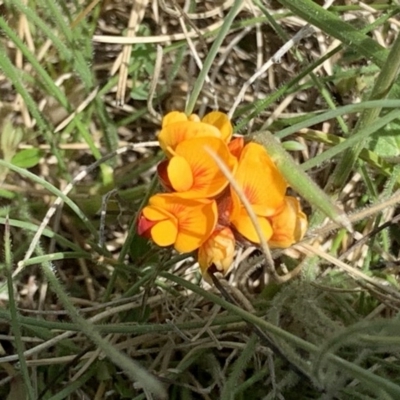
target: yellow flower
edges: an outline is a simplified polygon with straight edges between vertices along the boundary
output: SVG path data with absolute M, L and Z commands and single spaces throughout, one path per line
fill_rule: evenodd
M 231 229 L 227 227 L 217 228 L 203 245 L 199 248 L 198 255 L 198 261 L 203 275 L 206 279 L 207 275 L 208 269 L 213 266 L 220 272 L 225 275 L 233 262 L 235 246 L 235 239 Z
M 278 213 L 270 218 L 273 232 L 268 244 L 272 247 L 286 248 L 290 246 L 294 243 L 302 239 L 307 229 L 307 217 L 301 210 L 299 201 L 295 198 L 287 195 L 284 200 L 284 205 Z
M 190 198 L 209 198 L 218 195 L 228 185 L 228 181 L 208 151 L 215 153 L 228 168 L 233 172 L 237 164 L 236 158 L 230 154 L 228 147 L 221 139 L 213 137 L 196 137 L 198 138 L 189 139 L 179 143 L 173 152 L 171 159 L 160 164 L 158 168 L 159 176 L 166 187 L 179 193 L 181 197 Z
M 163 247 L 173 245 L 178 252 L 185 253 L 193 251 L 199 248 L 208 238 L 213 232 L 217 222 L 218 216 L 216 201 L 212 200 L 186 199 L 172 193 L 170 194 L 157 194 L 151 197 L 147 206 L 142 209 L 138 224 L 138 234 L 144 236 L 150 237 L 159 246 Z
M 162 129 L 157 136 L 161 147 L 168 157 L 172 156 L 175 149 L 178 144 L 185 140 L 197 137 L 216 137 L 221 139 L 226 143 L 228 143 L 232 135 L 233 129 L 229 119 L 226 114 L 216 111 L 209 113 L 200 121 L 199 117 L 194 114 L 188 117 L 183 113 L 176 111 L 169 113 L 163 118 Z
M 268 155 L 263 146 L 255 143 L 249 143 L 243 149 L 240 155 L 239 163 L 234 177 L 239 186 L 248 200 L 255 214 L 265 239 L 269 240 L 273 233 L 271 224 L 267 217 L 274 215 L 283 206 L 285 193 L 288 185 L 273 162 Z M 255 243 L 260 243 L 260 240 L 246 210 L 235 192 L 231 187 L 232 207 L 230 221 L 240 234 L 249 240 Z

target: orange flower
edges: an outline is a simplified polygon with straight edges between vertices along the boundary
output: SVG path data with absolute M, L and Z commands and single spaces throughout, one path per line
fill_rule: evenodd
M 166 187 L 180 193 L 181 197 L 190 198 L 209 198 L 218 195 L 228 185 L 228 181 L 208 151 L 214 152 L 229 169 L 233 171 L 237 165 L 237 161 L 235 157 L 231 155 L 227 146 L 221 139 L 212 137 L 199 137 L 186 140 L 178 144 L 170 160 L 160 164 L 158 169 L 160 177 Z
M 243 149 L 240 155 L 239 163 L 234 177 L 239 186 L 248 200 L 257 218 L 259 224 L 266 240 L 269 240 L 273 233 L 271 225 L 267 217 L 274 215 L 283 206 L 285 193 L 287 184 L 275 165 L 268 155 L 263 146 L 255 143 L 249 143 Z M 240 234 L 249 240 L 256 243 L 260 243 L 260 240 L 246 210 L 240 201 L 235 191 L 231 187 L 232 208 L 230 220 Z
M 138 224 L 138 234 L 144 236 L 149 236 L 159 246 L 163 247 L 173 245 L 178 252 L 187 253 L 195 250 L 201 246 L 208 238 L 212 233 L 216 225 L 218 217 L 217 208 L 215 201 L 206 199 L 202 200 L 188 199 L 182 198 L 175 194 L 156 194 L 150 198 L 149 203 L 142 211 Z
M 168 114 L 163 118 L 162 129 L 157 136 L 161 147 L 168 157 L 171 157 L 176 146 L 182 141 L 196 137 L 216 137 L 221 139 L 226 143 L 231 139 L 233 128 L 226 114 L 216 111 L 207 114 L 201 121 L 197 115 L 193 114 L 188 117 L 183 113 L 174 111 Z
M 224 275 L 225 275 L 231 265 L 232 266 L 235 247 L 235 239 L 231 229 L 227 227 L 217 228 L 204 244 L 199 248 L 198 255 L 198 260 L 203 276 L 207 278 L 207 271 L 213 264 L 216 269 Z
M 295 197 L 286 196 L 284 200 L 284 206 L 278 213 L 270 218 L 273 232 L 268 244 L 272 247 L 286 248 L 290 246 L 294 243 L 302 239 L 307 229 L 307 217 L 301 210 L 299 202 Z

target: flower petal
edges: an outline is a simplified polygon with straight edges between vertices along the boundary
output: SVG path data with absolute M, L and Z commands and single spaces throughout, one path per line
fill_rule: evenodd
M 183 122 L 188 121 L 188 118 L 185 113 L 176 111 L 172 111 L 164 116 L 162 120 L 162 128 L 163 128 L 173 123 L 179 122 Z
M 188 118 L 189 121 L 199 122 L 201 121 L 198 115 L 196 114 L 191 114 Z
M 239 233 L 243 236 L 250 241 L 254 243 L 260 243 L 260 238 L 259 238 L 252 222 L 245 209 L 243 209 L 235 220 L 232 220 L 232 223 Z M 261 230 L 264 236 L 265 240 L 269 240 L 273 233 L 271 225 L 267 218 L 261 217 L 257 217 L 257 220 L 260 226 Z
M 234 155 L 238 160 L 244 147 L 244 137 L 237 137 L 229 142 L 228 147 L 232 155 Z
M 174 244 L 176 240 L 178 232 L 178 228 L 174 220 L 168 220 L 160 221 L 154 225 L 151 229 L 151 236 L 153 240 L 157 245 L 162 247 L 167 246 Z
M 212 137 L 198 137 L 181 142 L 175 149 L 175 154 L 183 158 L 190 167 L 191 175 L 193 180 L 191 188 L 188 185 L 190 179 L 182 176 L 190 175 L 186 164 L 181 160 L 175 164 L 168 168 L 168 176 L 175 190 L 179 192 L 181 196 L 188 198 L 207 198 L 217 196 L 228 185 L 228 181 L 209 152 L 216 154 L 225 165 L 232 171 L 236 168 L 237 160 L 231 155 L 227 146 L 221 139 Z M 182 179 L 184 183 L 179 184 L 178 179 Z M 175 157 L 170 160 L 171 162 Z
M 299 201 L 295 197 L 286 196 L 284 206 L 280 212 L 270 218 L 273 230 L 273 234 L 270 239 L 269 243 L 271 247 L 276 247 L 285 248 L 302 239 L 307 229 L 307 218 L 301 210 Z
M 144 237 L 149 238 L 151 237 L 150 231 L 156 222 L 148 219 L 142 214 L 144 213 L 140 213 L 137 224 L 137 234 Z
M 203 276 L 207 279 L 207 271 L 212 265 L 220 272 L 224 275 L 226 274 L 233 262 L 235 247 L 235 239 L 233 233 L 229 227 L 223 227 L 215 230 L 207 241 L 199 248 L 198 255 L 198 260 Z
M 169 181 L 173 189 L 178 192 L 182 192 L 187 191 L 191 189 L 193 185 L 193 175 L 191 167 L 187 160 L 183 157 L 179 156 L 175 156 L 171 158 L 168 164 L 167 171 Z
M 149 199 L 149 205 L 144 208 L 142 212 L 149 219 L 153 218 L 160 221 L 151 228 L 151 235 L 153 240 L 160 246 L 166 246 L 174 244 L 175 249 L 182 253 L 190 252 L 197 249 L 206 241 L 213 231 L 217 222 L 218 214 L 216 202 L 211 200 L 185 199 L 174 193 L 168 193 L 166 194 L 156 194 Z M 170 221 L 167 223 L 163 222 Z
M 202 118 L 202 122 L 215 126 L 221 133 L 221 137 L 227 144 L 232 137 L 233 129 L 230 120 L 227 115 L 218 111 L 214 111 L 209 113 Z
M 203 200 L 205 201 L 196 200 L 197 204 L 193 203 L 192 205 L 188 204 L 180 213 L 178 217 L 179 222 L 177 239 L 175 243 L 175 249 L 182 253 L 190 252 L 198 248 L 206 241 L 213 231 L 216 225 L 218 217 L 216 203 L 212 200 Z M 196 201 L 187 199 L 185 200 L 187 201 Z
M 170 157 L 178 144 L 185 140 L 200 136 L 209 137 L 220 137 L 221 134 L 219 130 L 215 127 L 206 123 L 190 121 L 182 121 L 180 122 L 168 123 L 159 133 L 157 138 L 163 151 Z
M 238 183 L 251 204 L 255 212 L 259 216 L 269 216 L 275 214 L 277 210 L 282 206 L 287 184 L 283 177 L 275 165 L 266 152 L 263 146 L 255 143 L 249 143 L 244 148 L 241 155 L 236 173 L 235 178 Z
M 168 191 L 172 191 L 172 187 L 168 177 L 167 169 L 169 162 L 168 160 L 162 160 L 157 166 L 157 172 L 159 180 L 162 186 Z
M 159 221 L 167 219 L 171 217 L 171 214 L 160 208 L 150 206 L 146 206 L 142 211 L 143 216 L 147 219 L 151 221 Z

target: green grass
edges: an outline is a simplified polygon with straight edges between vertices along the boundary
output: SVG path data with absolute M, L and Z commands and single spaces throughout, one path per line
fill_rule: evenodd
M 118 41 L 126 35 L 133 2 L 67 2 L 43 0 L 28 2 L 5 0 L 0 18 L 0 275 L 0 343 L 4 350 L 0 355 L 0 398 L 9 399 L 218 399 L 400 399 L 398 317 L 398 272 L 399 230 L 396 217 L 400 180 L 399 101 L 399 6 L 390 0 L 348 5 L 338 0 L 328 11 L 312 0 L 255 2 L 251 11 L 236 0 L 220 14 L 200 19 L 183 18 L 203 67 L 197 67 L 187 39 L 160 41 L 160 36 L 183 32 L 177 18 L 159 6 L 157 14 L 148 4 L 136 36 L 153 38 L 147 43 L 133 43 L 123 106 L 115 103 L 119 76 L 114 64 L 123 50 Z M 192 255 L 179 255 L 168 249 L 160 249 L 136 234 L 137 213 L 159 187 L 154 170 L 162 155 L 152 143 L 160 126 L 159 117 L 170 111 L 205 112 L 217 108 L 231 114 L 236 132 L 263 143 L 302 200 L 311 225 L 306 240 L 291 249 L 272 253 L 280 276 L 301 267 L 301 273 L 282 284 L 267 278 L 265 260 L 257 251 L 228 275 L 228 286 L 213 288 L 204 284 Z M 315 27 L 251 84 L 236 107 L 232 108 L 245 82 L 307 23 Z M 192 15 L 215 8 L 214 2 L 193 2 L 187 11 Z M 158 43 L 162 48 L 161 70 L 155 70 Z M 115 44 L 99 40 L 99 35 L 114 35 Z M 152 95 L 152 110 L 148 109 L 147 98 Z M 219 22 L 219 26 L 210 31 L 205 28 Z M 345 229 L 351 222 L 354 232 Z M 247 29 L 241 40 L 233 43 Z

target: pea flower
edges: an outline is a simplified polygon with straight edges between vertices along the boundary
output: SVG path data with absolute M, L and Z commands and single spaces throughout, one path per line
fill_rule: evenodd
M 164 247 L 172 245 L 178 252 L 185 253 L 191 252 L 199 248 L 208 238 L 213 232 L 217 222 L 218 216 L 216 201 L 209 199 L 185 199 L 173 193 L 169 194 L 156 194 L 149 199 L 149 203 L 141 212 L 138 223 L 138 234 L 144 236 L 151 238 L 158 246 Z
M 303 237 L 307 228 L 307 219 L 296 198 L 285 195 L 288 184 L 262 145 L 250 142 L 246 145 L 243 137 L 231 140 L 233 128 L 227 115 L 220 112 L 211 112 L 201 119 L 195 114 L 188 116 L 181 112 L 174 111 L 169 113 L 163 118 L 161 130 L 158 135 L 159 142 L 168 159 L 160 163 L 157 169 L 160 181 L 168 193 L 160 193 L 151 197 L 148 204 L 140 213 L 138 224 L 138 234 L 152 239 L 156 245 L 163 247 L 172 246 L 180 253 L 187 253 L 197 250 L 198 260 L 204 279 L 210 282 L 210 267 L 225 275 L 233 263 L 236 241 L 261 243 L 246 209 L 224 175 L 211 155 L 213 153 L 228 167 L 241 191 L 248 200 L 263 234 L 271 247 L 287 248 Z
M 269 240 L 273 234 L 273 229 L 268 218 L 276 213 L 283 206 L 285 193 L 288 185 L 273 162 L 268 155 L 263 146 L 255 143 L 248 143 L 241 152 L 238 166 L 234 177 L 239 186 L 248 200 L 255 214 L 265 239 Z M 230 221 L 239 233 L 247 239 L 255 243 L 261 243 L 252 222 L 247 212 L 235 191 L 231 187 L 232 208 L 231 210 Z
M 203 275 L 207 280 L 207 272 L 210 267 L 213 266 L 224 275 L 227 273 L 229 268 L 233 262 L 235 247 L 235 238 L 232 231 L 229 227 L 218 227 L 199 249 L 198 254 L 198 261 Z
M 273 233 L 269 241 L 270 247 L 286 248 L 290 246 L 294 243 L 302 239 L 307 229 L 307 217 L 301 210 L 299 201 L 295 198 L 287 195 L 284 200 L 284 205 L 278 213 L 271 217 L 271 224 Z
M 218 195 L 227 187 L 228 181 L 208 151 L 214 152 L 227 167 L 233 172 L 237 164 L 237 160 L 229 151 L 228 147 L 222 139 L 211 137 L 196 137 L 196 138 L 185 140 L 177 145 L 170 160 L 165 161 L 160 164 L 158 168 L 159 176 L 166 187 L 178 193 L 183 197 L 188 198 L 210 198 Z
M 188 117 L 183 113 L 174 111 L 167 114 L 163 119 L 162 124 L 162 128 L 158 135 L 158 140 L 162 149 L 168 157 L 171 157 L 177 145 L 185 140 L 197 137 L 214 137 L 222 139 L 227 144 L 232 136 L 233 128 L 226 114 L 216 111 L 214 111 L 204 116 L 201 120 L 197 115 L 193 114 Z

